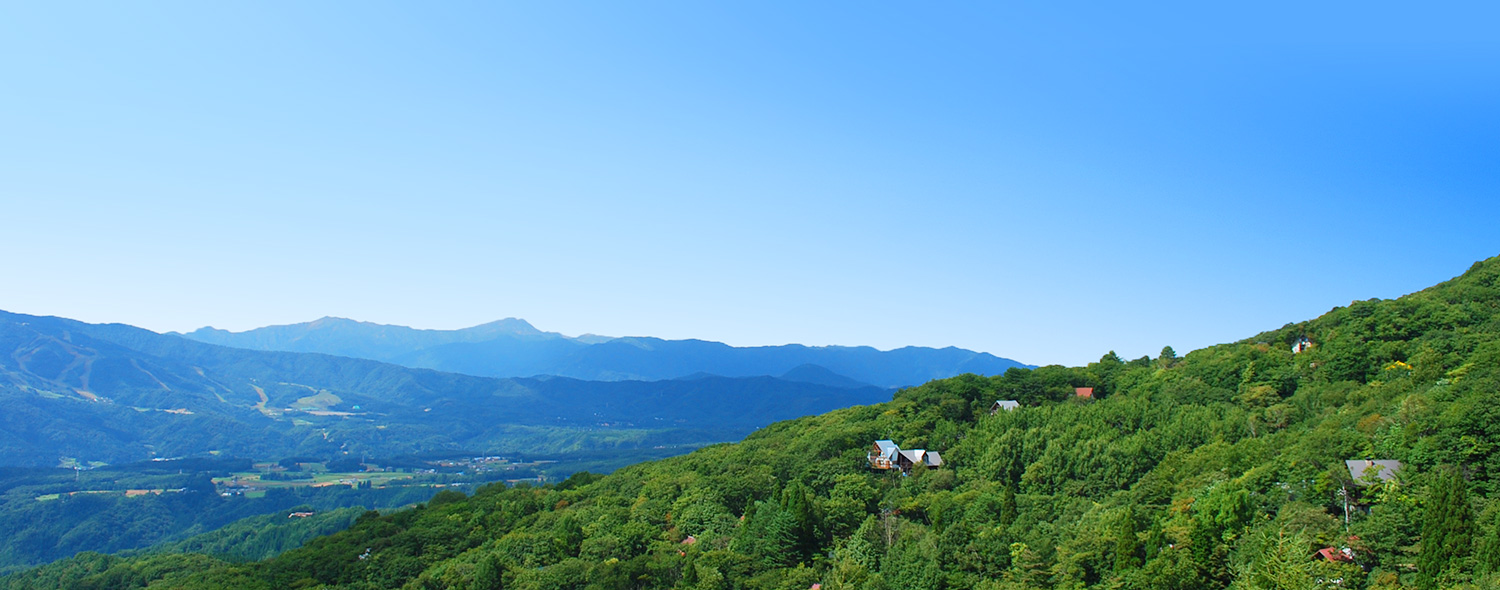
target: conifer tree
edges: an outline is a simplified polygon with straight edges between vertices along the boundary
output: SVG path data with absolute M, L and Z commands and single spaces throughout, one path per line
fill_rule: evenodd
M 794 482 L 785 489 L 783 495 L 783 506 L 790 515 L 794 524 L 793 535 L 795 539 L 795 550 L 799 558 L 808 564 L 818 552 L 820 538 L 817 519 L 810 494 L 805 485 L 799 482 Z
M 1437 470 L 1429 491 L 1422 522 L 1421 551 L 1418 558 L 1419 584 L 1423 589 L 1436 589 L 1439 575 L 1451 564 L 1466 556 L 1471 550 L 1473 529 L 1471 511 L 1467 501 L 1465 481 L 1458 469 L 1452 467 Z
M 697 571 L 697 567 L 694 560 L 689 557 L 684 565 L 681 579 L 683 587 L 688 588 L 694 587 L 698 584 L 699 578 Z
M 1481 542 L 1479 543 L 1477 559 L 1480 571 L 1489 574 L 1500 574 L 1500 510 L 1493 511 L 1493 516 L 1490 520 L 1488 530 L 1484 532 Z
M 1008 484 L 1001 489 L 999 524 L 1002 527 L 1007 527 L 1014 523 L 1017 517 L 1017 508 L 1014 491 Z
M 1248 590 L 1310 590 L 1326 586 L 1317 582 L 1317 564 L 1310 558 L 1307 540 L 1300 534 L 1287 534 L 1285 530 L 1276 532 L 1273 537 L 1269 532 L 1263 533 L 1267 538 L 1261 539 L 1260 549 L 1254 557 L 1253 562 L 1242 566 L 1234 588 Z
M 795 551 L 797 538 L 795 534 L 796 524 L 792 515 L 775 502 L 757 501 L 738 532 L 731 546 L 732 550 L 756 557 L 769 567 L 784 567 L 794 565 L 796 561 Z
M 1132 506 L 1128 506 L 1120 517 L 1116 527 L 1118 538 L 1115 546 L 1114 569 L 1117 574 L 1139 567 L 1141 562 L 1142 545 L 1137 535 L 1134 511 Z
M 1174 364 L 1177 359 L 1177 355 L 1171 346 L 1165 346 L 1160 353 L 1156 360 L 1157 368 L 1162 369 L 1170 368 Z

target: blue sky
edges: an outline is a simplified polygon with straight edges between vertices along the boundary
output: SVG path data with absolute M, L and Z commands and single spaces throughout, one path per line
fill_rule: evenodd
M 1112 349 L 1129 358 L 1232 341 L 1368 297 L 1394 297 L 1440 282 L 1500 250 L 1500 40 L 1496 5 L 1392 3 L 1100 6 L 1095 3 L 702 2 L 530 3 L 151 3 L 5 4 L 0 17 L 0 248 L 7 252 L 0 309 L 180 331 L 207 325 L 236 330 L 331 315 L 429 328 L 456 328 L 514 315 L 551 331 L 719 340 L 734 344 L 956 345 L 1035 363 L 1085 364 Z

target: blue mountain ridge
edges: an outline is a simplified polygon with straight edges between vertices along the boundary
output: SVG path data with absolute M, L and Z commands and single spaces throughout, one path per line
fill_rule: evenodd
M 332 456 L 348 453 L 381 456 L 460 449 L 487 452 L 563 453 L 605 448 L 647 448 L 663 445 L 699 445 L 733 440 L 774 421 L 891 399 L 891 389 L 842 383 L 838 386 L 766 376 L 653 381 L 587 381 L 565 377 L 495 378 L 410 368 L 383 362 L 315 353 L 260 351 L 220 346 L 119 324 L 88 324 L 71 320 L 0 312 L 0 454 L 8 465 L 50 466 L 64 459 L 110 463 L 213 452 L 268 459 L 297 455 Z
M 314 352 L 389 362 L 409 367 L 500 378 L 553 375 L 593 381 L 668 380 L 703 374 L 733 377 L 782 376 L 808 365 L 819 367 L 852 383 L 888 388 L 905 387 L 966 373 L 996 375 L 1012 367 L 1030 367 L 1014 360 L 958 348 L 907 347 L 886 351 L 864 346 L 806 346 L 798 344 L 775 346 L 739 347 L 706 340 L 670 340 L 648 337 L 606 338 L 592 335 L 576 338 L 539 330 L 522 319 L 510 318 L 460 330 L 426 330 L 325 317 L 313 322 L 260 328 L 238 333 L 205 328 L 181 335 L 186 338 L 220 345 L 264 351 Z M 825 376 L 811 382 L 829 382 Z

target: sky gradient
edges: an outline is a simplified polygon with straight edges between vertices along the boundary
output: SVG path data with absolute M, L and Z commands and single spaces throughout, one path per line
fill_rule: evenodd
M 5 4 L 0 21 L 0 247 L 8 254 L 0 287 L 0 310 L 185 331 L 206 325 L 235 330 L 335 316 L 428 328 L 455 328 L 516 316 L 552 332 L 710 339 L 737 345 L 779 344 L 966 347 L 1034 364 L 1086 364 L 1112 349 L 1129 358 L 1232 341 L 1362 299 L 1394 297 L 1441 282 L 1500 249 L 1500 5 L 1375 2 L 1208 7 L 1189 3 L 1105 8 L 1092 3 L 697 3 L 151 3 Z

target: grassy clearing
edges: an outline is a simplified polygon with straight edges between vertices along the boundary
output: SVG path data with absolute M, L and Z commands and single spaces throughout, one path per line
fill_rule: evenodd
M 263 472 L 239 472 L 227 477 L 214 478 L 213 482 L 218 486 L 258 489 L 311 487 L 320 487 L 332 485 L 344 485 L 355 486 L 368 482 L 371 487 L 386 487 L 392 485 L 431 485 L 417 481 L 417 476 L 409 473 L 385 472 L 314 472 L 299 474 L 296 479 L 266 479 Z
M 343 401 L 339 396 L 335 395 L 330 392 L 323 390 L 314 395 L 300 398 L 294 403 L 293 408 L 303 411 L 325 411 L 334 406 L 339 404 Z

